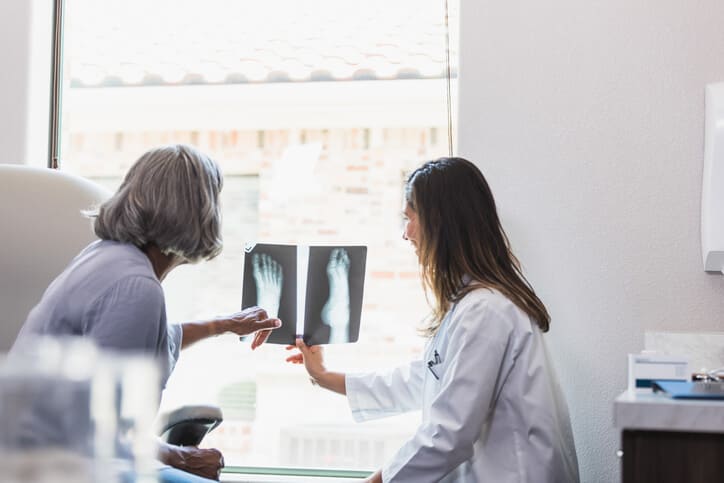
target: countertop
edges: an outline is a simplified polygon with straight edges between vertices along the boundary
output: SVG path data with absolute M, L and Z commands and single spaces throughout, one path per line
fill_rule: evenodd
M 663 393 L 630 393 L 626 390 L 614 400 L 614 427 L 621 429 L 698 432 L 724 433 L 724 400 L 676 400 Z

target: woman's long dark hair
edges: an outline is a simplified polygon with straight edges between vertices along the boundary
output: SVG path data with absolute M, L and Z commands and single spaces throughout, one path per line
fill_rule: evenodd
M 483 175 L 474 164 L 462 158 L 452 157 L 429 161 L 414 171 L 408 178 L 405 195 L 407 204 L 417 216 L 420 236 L 418 244 L 422 278 L 426 291 L 434 296 L 433 317 L 422 330 L 425 335 L 435 335 L 449 307 L 473 289 L 483 287 L 498 290 L 529 316 L 544 332 L 549 330 L 550 317 L 545 307 L 523 275 L 518 261 L 511 251 L 508 239 L 501 225 L 492 193 Z M 465 277 L 471 277 L 470 283 L 465 283 Z

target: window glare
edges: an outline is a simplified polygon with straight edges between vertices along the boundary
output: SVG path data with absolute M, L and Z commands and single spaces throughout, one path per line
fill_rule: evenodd
M 244 245 L 249 242 L 368 245 L 365 291 L 359 343 L 327 347 L 327 365 L 341 371 L 364 371 L 396 366 L 419 356 L 424 343 L 415 330 L 428 311 L 413 249 L 402 239 L 400 221 L 405 177 L 423 161 L 448 154 L 447 75 L 443 0 L 369 0 L 365 2 L 334 0 L 181 0 L 128 1 L 66 0 L 65 60 L 60 166 L 115 189 L 132 163 L 147 149 L 167 143 L 192 143 L 219 161 L 225 176 L 222 193 L 224 253 L 212 261 L 177 268 L 164 282 L 169 322 L 180 322 L 205 318 L 240 310 Z M 284 362 L 289 353 L 283 346 L 266 344 L 252 353 L 248 344 L 227 336 L 200 343 L 184 351 L 163 395 L 162 409 L 208 402 L 222 406 L 226 420 L 204 440 L 204 445 L 221 449 L 227 465 L 369 469 L 380 467 L 414 431 L 420 415 L 410 414 L 375 423 L 354 424 L 345 399 L 310 385 L 303 368 Z M 449 4 L 452 26 L 458 12 L 457 1 Z M 456 43 L 451 42 L 451 59 L 456 59 Z

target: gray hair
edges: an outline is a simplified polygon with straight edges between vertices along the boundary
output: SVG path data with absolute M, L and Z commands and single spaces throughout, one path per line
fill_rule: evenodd
M 166 255 L 172 254 L 193 263 L 203 259 L 211 259 L 220 253 L 222 248 L 219 196 L 222 185 L 222 176 L 218 165 L 209 157 L 191 146 L 177 144 L 152 149 L 141 156 L 130 169 L 117 192 L 89 216 L 95 217 L 94 229 L 98 238 L 134 244 L 141 248 L 153 243 Z

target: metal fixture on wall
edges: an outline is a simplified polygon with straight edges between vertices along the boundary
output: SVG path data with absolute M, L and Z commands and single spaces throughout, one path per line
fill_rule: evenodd
M 57 169 L 59 164 L 62 93 L 63 57 L 63 39 L 64 17 L 64 0 L 54 0 L 53 7 L 52 45 L 51 66 L 50 118 L 49 127 L 48 158 L 48 168 Z
M 446 78 L 446 95 L 448 134 L 448 146 L 449 156 L 453 157 L 453 125 L 452 102 L 452 74 L 450 52 L 450 38 L 449 15 L 449 9 L 448 0 L 444 0 L 444 18 L 445 34 Z

